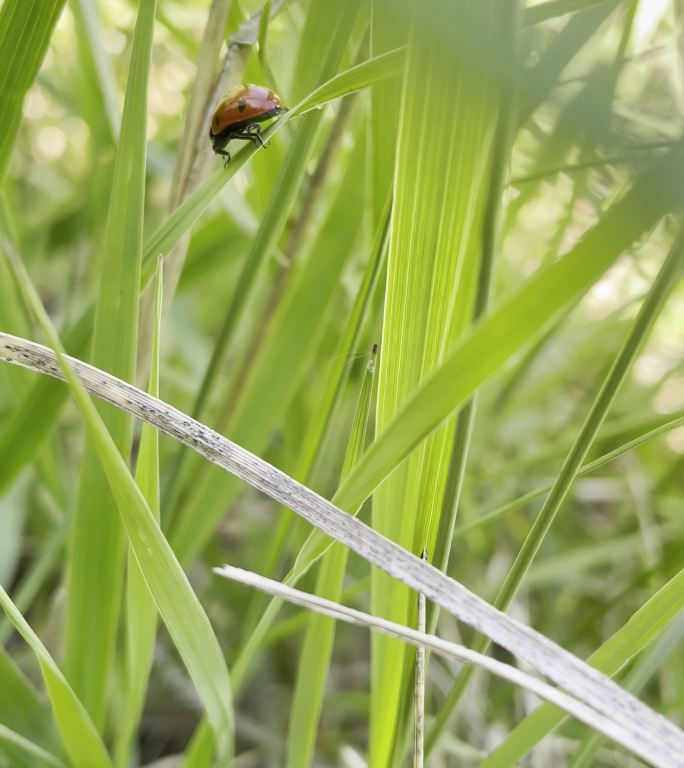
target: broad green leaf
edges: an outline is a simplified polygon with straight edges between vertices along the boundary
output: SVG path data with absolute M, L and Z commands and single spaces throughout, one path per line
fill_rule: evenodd
M 53 31 L 64 5 L 64 0 L 6 0 L 0 10 L 0 60 L 2 64 L 0 71 L 0 124 L 2 128 L 0 135 L 0 187 L 4 182 L 10 157 L 21 121 L 24 98 L 35 80 L 47 50 Z
M 477 324 L 489 309 L 497 257 L 502 241 L 501 226 L 504 191 L 510 163 L 517 110 L 520 70 L 520 4 L 508 3 L 503 20 L 509 31 L 504 38 L 508 45 L 502 46 L 500 54 L 502 61 L 508 61 L 512 83 L 501 78 L 497 83 L 497 99 L 499 106 L 482 221 L 481 240 L 470 247 L 481 248 L 477 272 L 472 272 L 472 280 L 478 283 L 473 290 L 472 323 L 468 324 L 467 313 L 470 308 L 470 287 L 466 286 L 459 314 L 463 316 L 458 327 L 465 331 L 472 325 Z M 477 398 L 475 395 L 464 407 L 458 417 L 450 450 L 449 463 L 432 561 L 444 572 L 448 571 L 449 559 L 470 449 L 470 445 L 477 409 Z M 438 611 L 431 606 L 428 621 L 429 631 L 435 631 Z
M 369 132 L 371 204 L 374 227 L 378 226 L 383 218 L 386 190 L 392 187 L 394 177 L 397 137 L 403 78 L 374 85 L 371 90 L 370 128 Z M 371 54 L 375 57 L 385 55 L 408 42 L 410 23 L 407 4 L 390 2 L 386 0 L 371 0 L 370 42 Z M 401 75 L 405 73 L 405 62 Z
M 99 291 L 96 305 L 91 362 L 129 382 L 134 380 L 141 263 L 146 154 L 147 90 L 156 3 L 152 0 L 140 6 L 135 31 L 119 143 L 116 156 Z M 69 555 L 65 648 L 65 672 L 99 728 L 105 723 L 108 682 L 112 670 L 120 607 L 124 563 L 123 530 L 98 456 L 89 442 L 85 450 Z M 118 410 L 102 408 L 105 423 L 120 452 L 127 460 L 132 438 L 132 421 Z M 89 633 L 83 633 L 83 616 L 89 617 Z
M 430 0 L 415 11 L 410 37 L 400 115 L 378 387 L 378 432 L 381 436 L 416 387 L 435 369 L 463 330 L 464 307 L 472 302 L 472 275 L 477 268 L 477 251 L 471 247 L 477 237 L 498 109 L 491 63 L 498 54 L 502 23 L 495 20 L 502 9 L 498 1 L 456 3 L 440 0 Z M 390 477 L 373 499 L 372 528 L 413 552 L 434 551 L 453 428 L 452 422 L 430 436 Z M 369 763 L 375 766 L 389 766 L 401 750 L 400 721 L 403 699 L 410 691 L 411 659 L 404 644 L 378 634 L 371 639 L 372 659 Z M 412 626 L 415 601 L 409 589 L 375 568 L 371 580 L 372 613 Z M 470 39 L 479 39 L 476 54 L 469 47 Z M 438 26 L 450 30 L 450 35 L 436 33 Z M 445 90 L 454 95 L 445 100 Z

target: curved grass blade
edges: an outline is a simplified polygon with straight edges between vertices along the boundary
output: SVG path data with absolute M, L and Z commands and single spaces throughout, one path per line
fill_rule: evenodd
M 342 72 L 317 88 L 291 109 L 292 116 L 301 115 L 313 109 L 319 109 L 331 101 L 349 95 L 365 88 L 398 76 L 403 72 L 406 60 L 406 47 L 404 46 L 371 58 Z
M 0 587 L 0 605 L 15 628 L 29 646 L 35 655 L 40 666 L 53 713 L 63 743 L 72 765 L 76 768 L 111 768 L 112 764 L 97 730 L 84 707 L 43 644 L 14 605 L 5 590 Z

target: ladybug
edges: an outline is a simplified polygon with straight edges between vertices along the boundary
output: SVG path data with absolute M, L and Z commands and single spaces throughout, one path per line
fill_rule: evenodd
M 286 110 L 281 99 L 274 91 L 264 87 L 250 84 L 235 86 L 219 103 L 213 115 L 209 132 L 214 152 L 226 158 L 226 164 L 230 162 L 231 154 L 224 149 L 231 139 L 239 139 L 251 141 L 263 147 L 264 143 L 259 123 L 271 119 Z

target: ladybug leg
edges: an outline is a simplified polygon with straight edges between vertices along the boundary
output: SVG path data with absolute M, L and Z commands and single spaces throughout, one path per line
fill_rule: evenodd
M 253 129 L 251 125 L 242 132 L 232 133 L 232 138 L 250 141 L 262 147 L 266 146 L 260 132 Z M 260 128 L 257 124 L 256 129 Z
M 223 149 L 214 149 L 215 153 L 224 157 L 224 168 L 227 167 L 231 160 L 231 156 L 229 152 L 227 150 Z
M 254 135 L 253 140 L 262 147 L 267 146 L 263 140 L 261 132 L 261 127 L 257 122 L 247 127 L 247 132 Z

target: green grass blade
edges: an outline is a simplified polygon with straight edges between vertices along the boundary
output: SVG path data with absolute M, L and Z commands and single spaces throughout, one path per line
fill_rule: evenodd
M 155 604 L 134 554 L 129 552 L 126 591 L 126 699 L 124 710 L 119 717 L 121 725 L 118 731 L 117 748 L 115 754 L 115 765 L 124 768 L 130 765 L 130 752 L 134 736 L 138 727 L 145 699 L 156 639 L 157 615 Z M 158 432 L 146 423 L 142 429 L 135 479 L 157 524 L 160 518 L 159 447 Z M 155 309 L 151 364 L 148 388 L 149 394 L 159 397 L 159 358 L 162 315 L 163 273 L 162 261 L 160 257 L 155 288 Z
M 472 305 L 472 276 L 478 267 L 473 244 L 478 237 L 498 107 L 493 76 L 501 26 L 499 1 L 454 3 L 441 0 L 429 0 L 416 11 L 411 32 L 401 106 L 395 173 L 394 197 L 378 383 L 378 435 L 382 435 L 417 386 L 443 361 L 446 351 L 461 334 L 468 314 L 462 309 Z M 412 552 L 434 551 L 454 423 L 448 423 L 437 430 L 392 475 L 373 499 L 372 528 Z M 377 634 L 371 639 L 372 661 L 369 763 L 379 766 L 390 765 L 402 748 L 401 708 L 412 693 L 412 655 L 403 643 Z M 371 612 L 409 626 L 414 624 L 415 600 L 406 587 L 374 568 L 371 573 Z M 458 32 L 450 35 L 436 33 L 436 26 Z M 476 55 L 468 45 L 471 39 L 479 39 Z M 446 102 L 444 91 L 454 94 Z
M 362 324 L 368 313 L 369 306 L 383 269 L 386 253 L 391 205 L 387 199 L 382 221 L 373 239 L 368 262 L 352 308 L 347 317 L 344 331 L 335 352 L 330 372 L 314 412 L 312 422 L 308 427 L 293 476 L 308 484 L 322 453 L 332 418 L 335 412 L 348 377 L 349 369 L 348 362 L 358 345 Z M 292 512 L 284 507 L 264 568 L 265 573 L 273 573 L 282 553 L 293 518 Z M 318 544 L 317 558 L 327 546 L 325 537 L 314 529 L 297 556 L 297 563 L 304 555 L 311 538 Z M 253 610 L 248 613 L 249 618 L 262 612 L 264 602 L 257 596 L 252 599 Z M 252 635 L 255 628 L 248 618 L 245 636 Z M 261 621 L 262 637 L 266 629 Z M 258 642 L 253 644 L 254 650 L 259 646 Z
M 0 59 L 2 66 L 0 73 L 0 124 L 2 128 L 0 135 L 0 187 L 4 182 L 11 154 L 21 121 L 24 98 L 35 80 L 45 55 L 54 29 L 64 5 L 64 0 L 6 0 L 0 11 Z
M 394 175 L 397 138 L 403 81 L 403 77 L 372 87 L 371 94 L 369 141 L 370 155 L 371 210 L 373 224 L 376 228 L 382 220 L 386 198 L 387 190 L 392 188 Z M 371 0 L 370 43 L 371 54 L 375 57 L 389 52 L 407 44 L 409 33 L 409 17 L 399 15 L 396 11 L 407 10 L 400 5 L 382 0 Z
M 117 100 L 115 79 L 110 60 L 105 52 L 101 25 L 96 5 L 89 0 L 70 0 L 69 6 L 74 18 L 76 34 L 78 39 L 80 63 L 79 74 L 83 79 L 87 96 L 84 100 L 88 121 L 98 142 L 105 145 L 114 145 L 118 136 L 121 117 Z
M 330 618 L 312 614 L 309 618 L 300 651 L 299 662 L 290 716 L 287 757 L 287 768 L 298 768 L 312 763 L 316 733 L 323 704 L 323 700 L 335 633 L 335 622 Z M 362 454 L 366 439 L 375 367 L 375 350 L 363 380 L 342 472 L 343 477 Z M 339 544 L 334 544 L 321 561 L 315 593 L 336 602 L 340 600 L 349 550 Z
M 0 689 L 5 695 L 0 698 L 0 722 L 29 739 L 35 745 L 54 753 L 58 747 L 58 742 L 48 710 L 44 705 L 39 693 L 13 660 L 4 648 L 0 646 Z M 22 751 L 7 745 L 5 749 L 7 757 L 23 767 L 25 758 Z M 12 629 L 12 624 L 7 616 L 3 617 Z
M 506 23 L 510 31 L 507 37 L 508 47 L 500 52 L 503 61 L 507 60 L 512 73 L 513 87 L 506 81 L 498 81 L 498 101 L 500 106 L 495 135 L 482 224 L 482 240 L 472 318 L 472 325 L 476 324 L 488 312 L 493 285 L 496 257 L 502 240 L 501 233 L 502 203 L 509 166 L 515 129 L 518 89 L 518 78 L 515 74 L 520 70 L 520 7 L 518 3 L 508 3 Z M 477 395 L 464 406 L 458 417 L 452 443 L 435 547 L 430 559 L 443 571 L 447 573 L 457 516 L 470 449 L 470 444 L 477 408 Z M 432 633 L 436 625 L 438 611 L 430 606 L 428 624 Z
M 675 180 L 684 172 L 684 149 L 681 145 L 668 154 L 637 180 L 629 192 L 609 209 L 598 224 L 589 231 L 572 250 L 555 263 L 541 269 L 514 295 L 495 309 L 460 343 L 435 372 L 413 395 L 393 421 L 368 449 L 362 460 L 352 471 L 334 501 L 343 507 L 354 506 L 369 495 L 415 446 L 445 419 L 454 414 L 467 398 L 500 369 L 501 365 L 519 350 L 536 339 L 563 308 L 577 301 L 617 259 L 628 246 L 652 228 L 665 213 L 682 205 L 684 192 Z
M 349 95 L 365 88 L 399 76 L 403 71 L 406 59 L 406 47 L 401 47 L 371 58 L 342 72 L 314 90 L 291 110 L 294 116 L 319 108 L 333 100 Z
M 163 621 L 195 685 L 212 727 L 217 748 L 217 761 L 221 768 L 232 765 L 234 726 L 230 680 L 223 656 L 209 620 L 159 526 L 98 411 L 67 361 L 63 347 L 21 263 L 10 253 L 10 260 L 26 301 L 39 322 L 54 349 L 63 374 L 86 425 L 93 446 L 100 460 L 138 565 Z
M 558 476 L 516 559 L 503 584 L 496 603 L 506 607 L 515 593 L 571 487 L 622 384 L 664 305 L 680 270 L 684 251 L 684 230 L 675 242 L 642 306 L 631 331 L 593 403 L 575 443 L 566 458 Z
M 66 764 L 57 757 L 38 746 L 32 741 L 22 736 L 5 725 L 0 722 L 0 749 L 3 743 L 22 752 L 28 757 L 32 759 L 32 764 L 50 766 L 53 768 L 66 768 Z
M 574 15 L 544 50 L 537 63 L 525 76 L 521 84 L 521 101 L 519 113 L 519 123 L 525 123 L 542 103 L 547 100 L 551 91 L 556 85 L 560 76 L 569 64 L 594 35 L 620 0 L 614 0 L 610 3 L 588 4 L 587 9 Z
M 34 653 L 40 666 L 53 713 L 63 743 L 72 765 L 76 768 L 111 768 L 111 762 L 97 730 L 84 707 L 50 655 L 45 647 L 14 605 L 5 590 L 0 587 L 0 605 L 16 629 Z
M 92 363 L 129 381 L 134 380 L 141 264 L 146 155 L 147 91 L 156 3 L 152 0 L 140 6 L 135 32 L 118 149 L 115 161 L 109 216 L 105 238 L 100 287 L 97 301 L 92 354 Z M 65 672 L 99 728 L 104 726 L 108 685 L 114 657 L 124 566 L 123 531 L 102 467 L 92 445 L 86 444 L 69 556 L 65 650 Z M 127 460 L 132 438 L 132 422 L 125 414 L 103 408 L 103 418 L 120 452 Z M 83 616 L 89 616 L 89 632 L 83 632 Z
M 195 731 L 188 747 L 185 752 L 183 759 L 182 768 L 212 768 L 213 748 L 214 742 L 211 729 L 206 718 L 203 718 Z

